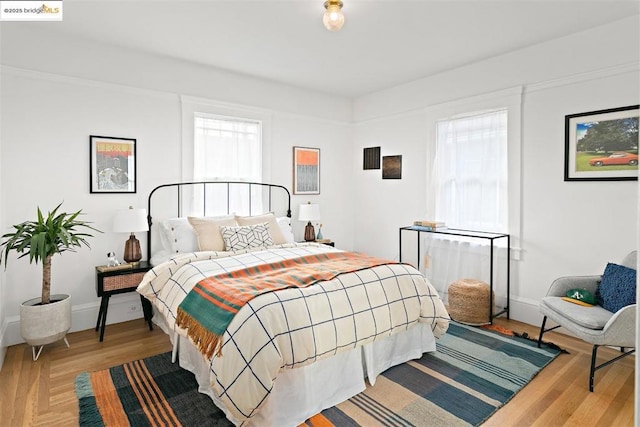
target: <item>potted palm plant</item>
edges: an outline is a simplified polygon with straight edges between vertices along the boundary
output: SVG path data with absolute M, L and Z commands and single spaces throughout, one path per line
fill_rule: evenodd
M 20 326 L 21 334 L 26 343 L 33 346 L 33 360 L 37 360 L 44 345 L 63 339 L 67 345 L 66 334 L 71 326 L 71 299 L 69 295 L 61 294 L 51 295 L 51 266 L 53 256 L 66 251 L 73 251 L 83 245 L 90 247 L 86 239 L 93 236 L 85 232 L 90 230 L 101 232 L 85 222 L 78 219 L 81 210 L 73 213 L 59 212 L 62 202 L 45 216 L 38 207 L 36 221 L 27 221 L 13 226 L 13 232 L 4 234 L 0 246 L 0 264 L 3 260 L 6 268 L 10 252 L 15 251 L 21 254 L 18 258 L 29 256 L 30 263 L 42 263 L 43 268 L 41 297 L 28 300 L 20 305 Z M 36 356 L 36 346 L 40 347 Z

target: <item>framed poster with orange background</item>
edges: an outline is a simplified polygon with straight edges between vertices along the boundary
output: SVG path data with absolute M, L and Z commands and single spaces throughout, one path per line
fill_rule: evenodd
M 294 161 L 293 168 L 293 194 L 320 194 L 320 149 L 293 146 L 293 157 Z

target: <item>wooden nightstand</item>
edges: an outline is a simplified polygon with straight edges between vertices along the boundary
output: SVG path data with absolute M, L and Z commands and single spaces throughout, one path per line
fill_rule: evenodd
M 323 239 L 319 241 L 316 240 L 311 242 L 319 243 L 334 247 L 335 247 L 335 243 L 332 241 L 328 239 Z M 307 241 L 300 241 L 297 243 L 307 243 Z
M 110 269 L 104 266 L 96 266 L 96 288 L 97 296 L 101 298 L 101 303 L 95 330 L 100 329 L 100 341 L 103 341 L 105 327 L 109 301 L 109 299 L 112 295 L 130 292 L 134 292 L 141 281 L 145 273 L 153 267 L 148 263 L 143 261 L 130 268 Z M 140 294 L 145 321 L 149 323 L 149 330 L 153 329 L 151 320 L 153 313 L 151 303 Z

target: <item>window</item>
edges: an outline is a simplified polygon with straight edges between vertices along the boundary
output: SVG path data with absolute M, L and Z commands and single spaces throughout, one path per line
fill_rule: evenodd
M 193 115 L 193 181 L 231 181 L 262 182 L 262 121 L 199 112 L 195 111 Z M 228 190 L 224 187 L 208 187 L 204 193 L 196 191 L 191 196 L 193 210 L 213 214 L 226 214 L 231 213 L 250 214 L 252 209 L 262 210 L 262 195 L 259 188 L 253 188 L 250 202 L 247 187 L 232 186 Z
M 508 169 L 507 146 L 507 109 L 502 109 L 486 112 L 479 112 L 436 121 L 436 140 L 434 164 L 435 213 L 437 219 L 445 221 L 450 227 L 483 231 L 508 232 Z
M 196 112 L 194 118 L 193 176 L 195 181 L 206 180 L 249 181 L 262 182 L 262 127 L 260 121 L 228 117 Z
M 427 145 L 426 210 L 427 218 L 444 221 L 450 227 L 510 234 L 510 257 L 519 260 L 521 225 L 521 120 L 522 88 L 520 86 L 431 106 L 425 110 L 427 132 L 425 136 Z M 471 277 L 488 282 L 491 272 L 486 258 L 491 255 L 483 240 L 477 239 L 454 238 L 444 235 L 422 233 L 423 237 L 421 258 L 428 257 L 430 262 L 424 273 L 440 293 L 446 299 L 448 285 L 462 277 Z M 505 306 L 507 293 L 506 278 L 501 273 L 507 261 L 507 251 L 502 247 L 506 239 L 499 239 L 495 241 L 498 247 L 494 254 L 494 293 L 497 306 Z
M 182 119 L 182 150 L 181 175 L 184 182 L 197 181 L 226 181 L 271 182 L 271 153 L 270 144 L 271 124 L 271 111 L 181 95 Z M 203 192 L 204 186 L 194 188 L 181 194 L 184 210 L 183 215 L 191 214 L 212 216 L 233 213 L 240 215 L 247 215 L 264 212 L 263 206 L 268 206 L 269 194 L 255 187 L 251 189 L 250 202 L 247 186 L 231 186 L 229 195 L 222 186 L 216 186 L 215 190 L 209 186 Z

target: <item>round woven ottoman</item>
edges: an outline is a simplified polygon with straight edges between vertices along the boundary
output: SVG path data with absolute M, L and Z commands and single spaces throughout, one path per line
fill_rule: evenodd
M 473 325 L 482 325 L 491 323 L 489 318 L 490 298 L 490 288 L 487 283 L 480 280 L 465 278 L 452 283 L 449 287 L 448 292 L 449 314 L 452 319 L 458 322 Z

